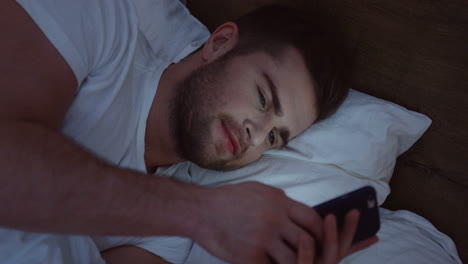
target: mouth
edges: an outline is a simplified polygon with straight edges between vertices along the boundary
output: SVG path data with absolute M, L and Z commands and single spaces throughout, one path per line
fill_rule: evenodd
M 224 121 L 221 122 L 221 123 L 225 141 L 226 143 L 226 147 L 228 150 L 230 152 L 235 155 L 239 153 L 240 151 L 240 145 L 238 140 L 234 134 L 231 131 Z

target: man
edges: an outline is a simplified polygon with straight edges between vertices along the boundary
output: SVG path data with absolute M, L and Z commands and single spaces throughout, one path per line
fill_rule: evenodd
M 323 250 L 320 261 L 333 264 L 352 251 L 368 246 L 373 240 L 350 246 L 358 215 L 351 213 L 342 234 L 338 235 L 333 217 L 321 220 L 314 210 L 287 198 L 282 191 L 257 183 L 246 183 L 208 189 L 164 178 L 147 176 L 159 167 L 187 160 L 212 169 L 235 169 L 256 160 L 266 150 L 282 146 L 314 122 L 329 115 L 346 95 L 338 75 L 340 70 L 317 36 L 297 39 L 305 28 L 281 27 L 291 16 L 278 17 L 278 8 L 266 9 L 236 23 L 226 22 L 210 35 L 191 17 L 180 20 L 170 17 L 184 9 L 177 1 L 124 1 L 29 1 L 1 1 L 0 30 L 3 39 L 0 45 L 1 66 L 0 157 L 1 166 L 0 185 L 0 226 L 38 232 L 144 236 L 167 235 L 190 237 L 216 256 L 232 263 L 267 263 L 272 259 L 279 263 L 297 263 L 298 258 L 307 263 L 314 258 L 315 243 L 322 244 Z M 109 262 L 118 263 L 128 258 L 151 262 L 157 258 L 150 247 L 123 247 L 102 254 Z M 269 23 L 277 21 L 273 31 Z M 262 38 L 262 32 L 274 38 Z M 266 15 L 270 20 L 255 19 Z

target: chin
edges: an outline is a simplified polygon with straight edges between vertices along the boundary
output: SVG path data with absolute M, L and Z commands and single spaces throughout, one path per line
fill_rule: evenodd
M 226 160 L 222 160 L 216 159 L 217 160 L 211 159 L 207 159 L 196 158 L 188 160 L 193 163 L 194 163 L 200 167 L 211 170 L 222 171 L 234 170 L 238 168 L 239 168 L 239 166 L 228 164 L 230 163 Z
M 203 168 L 212 170 L 221 171 L 230 171 L 242 168 L 255 161 L 256 159 L 249 162 L 245 162 L 245 156 L 234 156 L 230 153 L 227 153 L 222 147 L 211 145 L 214 148 L 198 148 L 199 152 L 193 152 L 189 153 L 188 160 L 194 163 Z
M 231 163 L 229 161 L 225 160 L 216 160 L 218 161 L 205 162 L 199 163 L 195 163 L 199 166 L 208 169 L 218 171 L 231 171 L 239 169 L 249 164 L 250 163 L 245 164 Z

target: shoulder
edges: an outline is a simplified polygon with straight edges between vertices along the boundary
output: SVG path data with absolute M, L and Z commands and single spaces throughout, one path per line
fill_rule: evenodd
M 185 49 L 190 45 L 199 46 L 206 41 L 210 34 L 209 30 L 196 18 L 190 12 L 180 1 L 174 0 L 134 0 L 139 22 L 139 29 L 145 37 L 150 45 L 154 53 L 160 58 L 166 61 L 178 60 L 175 58 Z
M 138 18 L 132 0 L 104 0 L 100 1 L 86 0 L 44 0 L 40 1 L 28 0 L 16 0 L 31 17 L 47 38 L 64 58 L 74 72 L 79 84 L 94 70 L 106 64 L 120 54 L 136 39 Z

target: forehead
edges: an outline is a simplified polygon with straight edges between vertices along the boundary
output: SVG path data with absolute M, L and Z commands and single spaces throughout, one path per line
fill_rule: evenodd
M 302 132 L 315 121 L 317 117 L 315 89 L 312 77 L 308 70 L 301 54 L 294 48 L 288 47 L 281 53 L 279 57 L 275 58 L 263 52 L 254 53 L 255 58 L 252 61 L 256 70 L 256 75 L 261 77 L 264 75 L 271 79 L 272 83 L 276 88 L 279 103 L 280 102 L 283 114 L 278 120 L 278 125 L 290 130 L 291 138 Z

